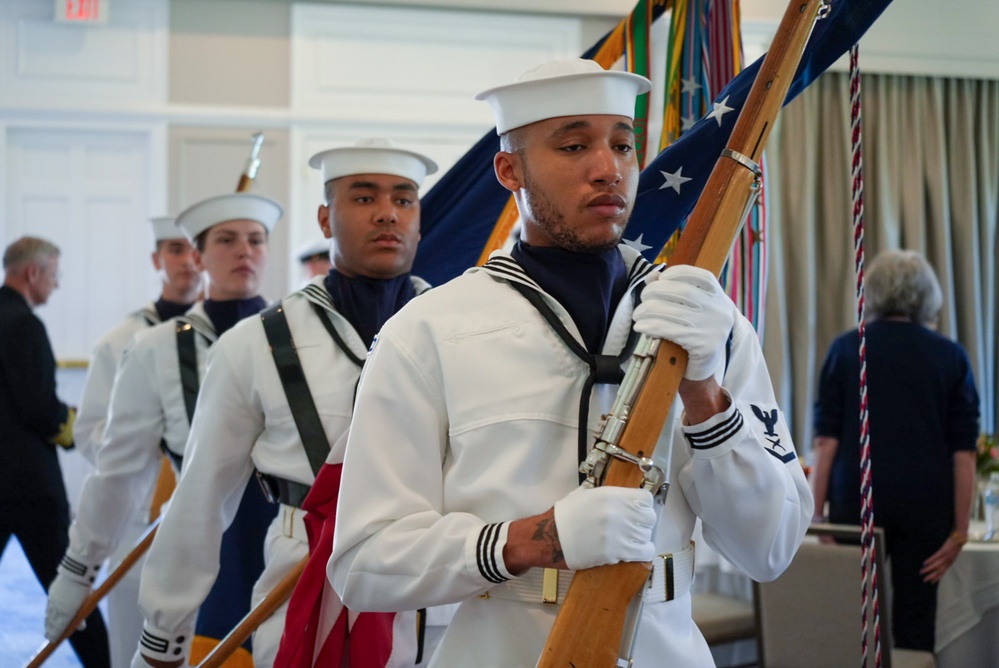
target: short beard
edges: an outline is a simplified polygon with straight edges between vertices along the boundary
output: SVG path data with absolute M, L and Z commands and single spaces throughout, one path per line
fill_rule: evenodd
M 524 182 L 523 190 L 527 207 L 533 216 L 534 224 L 544 230 L 559 247 L 569 251 L 583 253 L 600 253 L 617 247 L 623 234 L 624 228 L 611 240 L 605 243 L 597 243 L 583 240 L 575 230 L 566 224 L 565 217 L 552 203 L 537 182 L 533 180 L 527 167 L 526 162 L 522 161 L 523 176 Z

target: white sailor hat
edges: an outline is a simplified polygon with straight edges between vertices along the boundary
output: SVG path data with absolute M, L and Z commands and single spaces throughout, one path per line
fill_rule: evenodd
M 302 245 L 298 250 L 296 254 L 297 261 L 301 263 L 315 256 L 323 254 L 329 254 L 330 250 L 330 240 L 322 238 L 310 241 Z
M 436 163 L 424 155 L 398 147 L 390 139 L 380 138 L 365 138 L 359 140 L 352 146 L 326 150 L 313 155 L 308 162 L 311 167 L 321 170 L 323 183 L 345 176 L 359 174 L 385 174 L 397 176 L 411 180 L 419 187 L 426 176 L 437 171 Z
M 170 216 L 158 216 L 150 219 L 155 242 L 171 239 L 185 238 L 184 233 L 176 226 L 174 217 Z
M 551 118 L 582 115 L 614 115 L 634 118 L 636 96 L 651 91 L 651 83 L 646 77 L 626 72 L 605 70 L 594 61 L 585 59 L 569 59 L 545 63 L 522 74 L 515 83 L 492 88 L 477 94 L 474 99 L 487 101 L 491 106 L 496 122 L 497 135 L 520 127 Z
M 192 241 L 204 231 L 217 224 L 232 220 L 252 220 L 261 223 L 269 233 L 283 215 L 283 209 L 279 203 L 267 197 L 249 193 L 233 193 L 206 199 L 193 205 L 177 216 L 176 224 Z

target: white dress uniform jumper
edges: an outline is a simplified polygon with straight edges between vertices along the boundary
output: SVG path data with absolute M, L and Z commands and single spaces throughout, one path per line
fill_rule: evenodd
M 600 415 L 607 412 L 618 388 L 612 383 L 596 384 L 588 401 L 583 392 L 592 379 L 591 365 L 579 357 L 515 285 L 543 299 L 565 329 L 581 344 L 579 331 L 563 306 L 540 288 L 508 254 L 498 250 L 484 267 L 472 269 L 407 306 L 385 325 L 368 357 L 347 445 L 329 579 L 348 607 L 359 610 L 407 609 L 462 602 L 430 665 L 503 668 L 536 664 L 571 574 L 563 571 L 554 584 L 535 568 L 516 578 L 506 571 L 501 554 L 510 520 L 542 513 L 579 486 L 579 428 L 590 448 Z M 699 517 L 707 543 L 756 580 L 774 578 L 791 560 L 811 517 L 810 494 L 784 419 L 776 403 L 757 336 L 746 318 L 737 316 L 726 363 L 713 374 L 732 399 L 731 407 L 701 424 L 684 426 L 679 398 L 668 417 L 654 456 L 672 483 L 652 536 L 658 553 L 631 656 L 635 666 L 673 665 L 696 668 L 714 666 L 708 647 L 692 620 L 689 589 L 694 557 L 690 536 Z M 632 331 L 632 315 L 645 275 L 662 269 L 621 246 L 631 285 L 612 314 L 601 354 L 618 357 L 625 353 Z M 774 425 L 755 419 L 753 407 L 780 417 Z M 580 424 L 580 396 L 588 405 L 586 425 Z
M 146 617 L 146 634 L 165 640 L 164 658 L 178 649 L 185 654 L 199 603 L 204 598 L 218 570 L 218 538 L 231 521 L 239 493 L 256 473 L 280 509 L 269 529 L 265 546 L 265 568 L 254 590 L 254 604 L 263 598 L 290 569 L 308 555 L 308 542 L 300 506 L 329 450 L 329 444 L 340 438 L 350 425 L 355 388 L 367 347 L 349 322 L 335 309 L 321 277 L 314 278 L 309 285 L 281 301 L 281 310 L 299 362 L 283 372 L 302 375 L 295 379 L 312 398 L 318 421 L 306 419 L 305 433 L 322 441 L 327 451 L 318 458 L 303 446 L 302 411 L 293 411 L 268 338 L 268 328 L 274 327 L 275 308 L 238 324 L 213 347 L 199 400 L 205 410 L 196 414 L 183 477 L 145 565 L 140 605 Z M 258 628 L 254 636 L 254 665 L 271 666 L 283 629 L 286 604 Z M 418 293 L 428 287 L 423 280 L 412 278 Z

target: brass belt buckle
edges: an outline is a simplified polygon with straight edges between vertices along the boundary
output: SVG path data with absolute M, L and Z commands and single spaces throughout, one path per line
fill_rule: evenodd
M 545 568 L 543 571 L 542 594 L 542 601 L 544 604 L 553 605 L 558 603 L 559 570 L 552 568 Z

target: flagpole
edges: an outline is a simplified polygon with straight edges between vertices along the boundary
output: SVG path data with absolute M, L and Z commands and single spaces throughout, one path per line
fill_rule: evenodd
M 158 517 L 145 531 L 132 549 L 106 578 L 83 602 L 79 610 L 63 632 L 57 639 L 49 641 L 40 648 L 24 668 L 38 668 L 50 657 L 64 640 L 68 639 L 97 607 L 99 603 L 121 579 L 125 576 L 148 549 L 152 542 L 160 522 Z
M 236 627 L 225 636 L 199 664 L 197 668 L 219 668 L 255 631 L 261 624 L 272 616 L 290 597 L 309 559 L 308 555 L 295 565 L 255 607 L 248 612 Z

